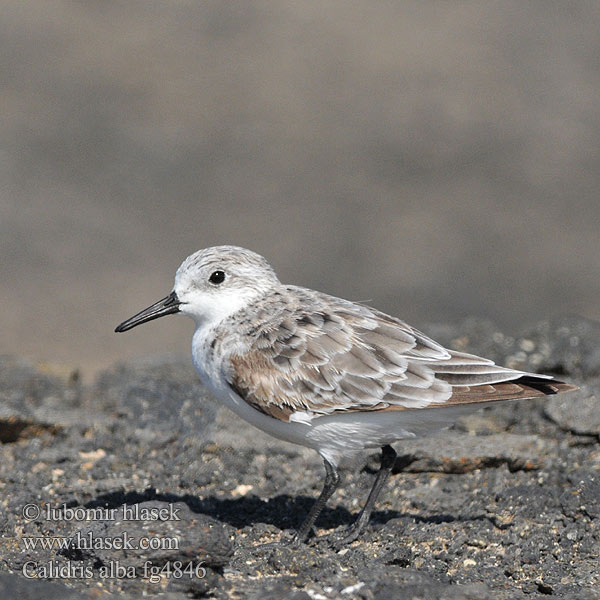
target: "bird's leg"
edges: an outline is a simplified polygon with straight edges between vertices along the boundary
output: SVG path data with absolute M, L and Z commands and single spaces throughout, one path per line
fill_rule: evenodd
M 336 467 L 324 458 L 324 464 L 326 472 L 326 476 L 323 488 L 320 495 L 311 508 L 305 520 L 289 542 L 292 545 L 298 545 L 306 540 L 316 520 L 329 499 L 339 485 L 340 478 Z
M 364 530 L 368 523 L 377 499 L 394 465 L 397 455 L 394 449 L 389 445 L 382 446 L 381 464 L 378 472 L 365 504 L 354 523 L 350 527 L 347 531 L 343 533 L 341 538 L 334 539 L 333 543 L 334 547 L 340 547 L 356 540 Z

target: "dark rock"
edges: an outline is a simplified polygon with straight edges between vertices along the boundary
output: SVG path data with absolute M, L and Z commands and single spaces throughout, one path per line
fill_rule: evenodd
M 485 585 L 477 585 L 455 586 L 414 569 L 405 569 L 393 566 L 359 569 L 357 575 L 359 582 L 353 586 L 362 597 L 377 599 L 426 599 L 442 600 L 448 598 L 454 600 L 471 600 L 493 598 Z
M 454 428 L 459 431 L 464 431 L 474 435 L 487 435 L 504 432 L 518 421 L 518 417 L 516 413 L 508 407 L 500 406 L 489 406 L 481 409 L 471 414 L 459 418 Z
M 28 579 L 23 576 L 18 574 L 0 573 L 0 598 L 6 599 L 35 600 L 39 600 L 42 598 L 45 600 L 90 600 L 98 598 L 97 592 L 92 588 L 87 590 L 83 589 L 76 590 L 68 587 L 62 583 L 44 580 Z M 120 596 L 124 600 L 125 596 Z
M 294 588 L 293 584 L 285 581 L 278 580 L 276 581 L 267 581 L 264 585 L 260 586 L 260 589 L 250 593 L 247 597 L 250 600 L 311 600 L 311 596 L 306 592 Z
M 46 365 L 43 370 L 31 362 L 7 356 L 0 356 L 0 443 L 11 443 L 21 439 L 40 435 L 46 432 L 54 435 L 60 426 L 85 421 L 84 414 L 78 407 L 81 397 L 81 388 L 77 371 L 69 370 L 65 367 Z
M 385 553 L 381 558 L 381 562 L 387 565 L 393 565 L 406 568 L 410 565 L 413 558 L 412 552 L 410 548 L 403 546 L 397 547 Z
M 318 573 L 320 578 L 326 578 L 327 574 L 332 575 L 338 571 L 338 566 L 337 562 L 333 556 L 328 556 L 317 549 L 312 547 L 303 545 L 302 547 L 296 548 L 285 546 L 276 547 L 268 550 L 268 554 L 267 563 L 271 569 L 272 574 L 284 572 L 293 574 L 302 585 L 306 585 L 310 582 L 315 580 L 315 574 Z
M 537 436 L 529 436 L 509 434 L 497 434 L 480 437 L 461 434 L 452 431 L 433 436 L 402 442 L 398 444 L 401 449 L 398 454 L 398 460 L 403 466 L 402 470 L 406 472 L 429 472 L 464 473 L 477 469 L 498 467 L 503 464 L 507 465 L 510 471 L 539 469 L 544 461 L 544 457 L 554 444 Z
M 600 589 L 595 589 L 593 590 L 580 588 L 573 591 L 568 591 L 561 595 L 562 600 L 600 600 Z
M 565 515 L 575 519 L 586 516 L 592 519 L 598 519 L 600 516 L 600 476 L 596 473 L 578 470 L 569 474 L 568 479 L 572 485 L 560 496 L 560 501 Z
M 159 567 L 173 561 L 202 563 L 206 567 L 221 568 L 228 562 L 233 552 L 231 543 L 229 538 L 231 534 L 225 525 L 205 515 L 193 513 L 186 504 L 151 501 L 138 504 L 130 504 L 106 511 L 111 518 L 107 520 L 95 520 L 77 531 L 70 537 L 73 547 L 66 552 L 67 557 L 77 560 L 92 558 L 99 564 L 108 564 L 112 561 L 119 561 L 122 565 L 140 568 L 147 561 Z M 104 540 L 113 540 L 120 544 L 125 534 L 129 545 L 124 548 L 104 547 Z M 139 547 L 141 542 L 154 544 L 158 547 L 143 548 Z M 97 542 L 100 547 L 93 547 Z M 157 518 L 151 518 L 155 514 Z
M 477 354 L 490 358 L 500 364 L 523 370 L 575 377 L 591 377 L 600 375 L 600 326 L 598 322 L 579 317 L 569 316 L 541 322 L 535 325 L 521 335 L 508 335 L 500 330 L 493 322 L 485 319 L 469 318 L 460 323 L 452 325 L 442 325 L 432 324 L 425 328 L 427 332 L 438 341 L 452 348 Z
M 137 504 L 127 504 L 108 511 L 109 519 L 93 521 L 88 525 L 76 531 L 70 538 L 72 547 L 62 552 L 71 562 L 82 561 L 93 566 L 94 577 L 98 580 L 120 578 L 125 588 L 135 588 L 139 579 L 145 581 L 148 589 L 157 589 L 158 583 L 164 583 L 168 592 L 188 595 L 203 596 L 219 585 L 221 578 L 219 572 L 229 561 L 233 553 L 229 530 L 221 523 L 205 515 L 193 513 L 186 504 L 150 501 Z M 142 542 L 150 547 L 141 547 Z
M 77 371 L 50 365 L 36 365 L 28 361 L 14 357 L 3 355 L 0 359 L 0 402 L 1 410 L 4 411 L 9 408 L 31 413 L 42 405 L 50 398 L 57 398 L 61 400 L 61 405 L 76 406 L 81 390 Z
M 516 340 L 514 336 L 507 335 L 498 328 L 491 320 L 472 317 L 470 317 L 459 323 L 449 324 L 430 324 L 424 327 L 425 332 L 435 340 L 452 349 L 474 353 L 493 360 L 500 364 L 504 364 L 508 356 L 515 350 Z
M 374 600 L 420 600 L 424 598 L 431 600 L 491 600 L 497 597 L 487 588 L 483 584 L 479 584 L 462 586 L 454 586 L 438 584 L 422 585 L 400 585 L 393 583 L 385 583 L 375 589 L 373 596 Z
M 592 349 L 595 329 L 592 324 L 560 321 L 519 336 L 508 336 L 487 322 L 471 320 L 467 325 L 444 329 L 455 346 L 530 369 L 549 367 L 565 378 L 578 372 L 583 378 L 583 392 L 553 399 L 494 406 L 462 419 L 454 429 L 433 437 L 398 443 L 399 461 L 378 502 L 369 527 L 357 542 L 337 552 L 321 541 L 292 548 L 264 549 L 259 545 L 279 540 L 283 532 L 299 525 L 320 491 L 323 479 L 323 463 L 314 451 L 275 440 L 252 428 L 225 409 L 217 409 L 186 360 L 154 359 L 114 366 L 87 389 L 70 375 L 16 360 L 5 360 L 0 367 L 0 416 L 49 426 L 38 435 L 12 434 L 14 443 L 0 444 L 0 478 L 3 500 L 0 509 L 1 567 L 27 586 L 34 585 L 18 573 L 29 560 L 42 567 L 51 562 L 65 568 L 90 568 L 93 578 L 75 577 L 60 587 L 60 597 L 69 597 L 65 590 L 75 589 L 79 598 L 89 592 L 155 596 L 176 600 L 192 597 L 287 598 L 489 598 L 509 600 L 550 595 L 557 598 L 596 600 L 600 539 L 597 474 L 599 452 L 594 403 L 584 394 L 598 388 Z M 342 483 L 317 522 L 318 535 L 337 533 L 352 523 L 366 498 L 379 462 L 379 452 L 368 453 L 344 467 Z M 23 507 L 27 504 L 74 507 L 182 506 L 181 521 L 153 522 L 98 519 L 87 522 L 24 518 Z M 72 538 L 77 531 L 104 540 L 121 536 L 178 537 L 180 549 L 124 552 L 104 546 L 64 555 L 57 546 L 26 548 L 25 539 Z M 176 561 L 189 563 L 204 558 L 205 576 L 173 576 Z M 132 577 L 109 576 L 99 570 L 118 561 L 122 568 L 133 567 Z M 152 568 L 165 569 L 152 583 L 139 572 L 146 559 Z M 38 588 L 35 597 L 52 597 L 53 590 Z
M 600 375 L 600 323 L 580 317 L 569 316 L 554 319 L 550 321 L 539 323 L 518 339 L 517 343 L 526 356 L 522 364 L 534 366 L 536 371 L 569 375 L 573 377 L 592 377 Z M 532 340 L 533 346 L 527 344 L 525 340 Z
M 600 382 L 596 381 L 593 386 L 585 385 L 581 389 L 567 395 L 549 399 L 544 406 L 545 415 L 556 423 L 563 429 L 581 435 L 592 435 L 600 437 L 600 400 L 595 396 L 594 391 L 600 389 Z
M 171 439 L 186 435 L 203 436 L 215 418 L 217 406 L 208 396 L 188 360 L 154 358 L 122 363 L 100 375 L 93 389 L 93 395 L 99 399 L 105 409 L 116 412 L 121 420 L 131 424 L 133 433 L 143 442 L 152 445 L 161 445 Z

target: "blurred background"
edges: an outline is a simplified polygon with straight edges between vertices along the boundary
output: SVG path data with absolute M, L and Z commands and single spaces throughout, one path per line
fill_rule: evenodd
M 193 323 L 171 316 L 121 336 L 112 333 L 116 324 L 169 293 L 178 264 L 197 248 L 224 243 L 242 245 L 267 256 L 283 280 L 375 305 L 418 326 L 475 315 L 491 318 L 509 332 L 546 317 L 571 312 L 599 320 L 600 266 L 600 4 L 596 2 L 446 2 L 248 1 L 196 0 L 62 1 L 22 0 L 2 3 L 0 22 L 0 302 L 2 306 L 2 352 L 77 365 L 88 377 L 115 360 L 166 352 L 188 353 Z

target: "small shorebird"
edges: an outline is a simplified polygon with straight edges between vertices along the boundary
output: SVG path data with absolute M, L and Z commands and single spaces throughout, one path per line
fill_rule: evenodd
M 203 383 L 230 409 L 255 426 L 280 439 L 315 449 L 323 457 L 326 475 L 323 490 L 291 542 L 297 544 L 306 540 L 318 515 L 339 484 L 338 465 L 341 458 L 351 456 L 367 448 L 382 448 L 381 465 L 363 510 L 337 545 L 354 541 L 366 527 L 378 495 L 394 465 L 396 454 L 390 443 L 447 427 L 459 417 L 491 402 L 534 398 L 578 389 L 549 377 L 498 366 L 492 361 L 474 355 L 447 349 L 406 323 L 370 307 L 305 288 L 282 284 L 267 261 L 256 253 L 232 245 L 203 249 L 188 257 L 177 270 L 172 293 L 119 325 L 115 331 L 123 332 L 148 321 L 177 312 L 192 317 L 196 326 L 192 344 L 192 361 Z

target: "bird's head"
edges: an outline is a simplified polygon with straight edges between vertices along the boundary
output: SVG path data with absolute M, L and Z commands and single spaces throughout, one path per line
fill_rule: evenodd
M 274 271 L 263 257 L 251 251 L 236 246 L 217 246 L 201 250 L 186 258 L 177 271 L 172 292 L 167 296 L 123 322 L 114 331 L 123 332 L 148 321 L 171 314 L 180 313 L 191 317 L 200 326 L 209 323 L 216 323 L 239 310 L 258 298 L 275 289 L 280 283 Z

